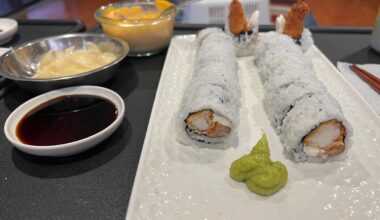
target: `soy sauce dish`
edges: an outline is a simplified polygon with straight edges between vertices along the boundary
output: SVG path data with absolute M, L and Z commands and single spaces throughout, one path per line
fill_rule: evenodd
M 21 105 L 10 114 L 5 123 L 4 127 L 4 131 L 7 138 L 16 148 L 27 153 L 40 156 L 53 156 L 53 157 L 70 155 L 84 151 L 98 144 L 112 134 L 120 125 L 123 119 L 125 110 L 123 99 L 118 94 L 111 90 L 102 87 L 94 86 L 77 86 L 52 91 L 33 98 Z

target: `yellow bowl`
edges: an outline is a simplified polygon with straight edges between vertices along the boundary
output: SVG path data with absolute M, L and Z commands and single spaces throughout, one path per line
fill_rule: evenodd
M 167 47 L 173 34 L 174 19 L 176 14 L 176 6 L 165 0 L 155 0 L 156 5 L 152 2 L 142 1 L 135 1 L 109 4 L 98 9 L 95 13 L 96 20 L 100 23 L 105 34 L 125 40 L 130 48 L 129 56 L 149 56 L 159 52 Z

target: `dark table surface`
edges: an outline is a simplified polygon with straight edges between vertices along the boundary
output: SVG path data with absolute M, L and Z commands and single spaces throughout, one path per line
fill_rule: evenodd
M 125 118 L 119 129 L 109 138 L 97 146 L 85 152 L 72 156 L 58 158 L 38 157 L 27 154 L 15 149 L 6 139 L 2 131 L 0 136 L 0 219 L 124 219 L 126 213 L 136 171 L 156 91 L 167 51 L 163 52 L 154 56 L 145 58 L 126 58 L 122 63 L 115 78 L 104 86 L 118 92 L 123 98 L 126 106 Z M 340 28 L 322 29 L 313 29 L 315 43 L 328 58 L 335 64 L 338 60 L 342 60 L 360 63 L 374 62 L 379 63 L 380 59 L 369 47 L 370 29 L 352 29 Z M 7 117 L 17 106 L 33 96 L 17 88 L 0 100 L 0 121 L 3 125 Z M 176 28 L 175 34 L 190 34 L 196 32 L 201 26 L 192 27 L 182 26 Z M 262 27 L 262 31 L 268 30 L 272 27 Z M 100 30 L 95 28 L 95 32 Z

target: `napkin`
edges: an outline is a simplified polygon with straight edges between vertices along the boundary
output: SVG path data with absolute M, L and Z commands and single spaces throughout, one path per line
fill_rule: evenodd
M 364 81 L 352 71 L 349 67 L 352 63 L 341 62 L 337 62 L 337 66 L 341 73 L 363 97 L 371 106 L 377 113 L 379 116 L 380 114 L 380 94 L 378 93 L 373 89 Z M 356 65 L 363 69 L 369 72 L 378 77 L 380 77 L 380 65 L 376 64 L 364 64 L 360 65 Z

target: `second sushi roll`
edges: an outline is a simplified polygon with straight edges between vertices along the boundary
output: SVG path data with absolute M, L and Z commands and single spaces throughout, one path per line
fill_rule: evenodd
M 347 142 L 352 133 L 351 125 L 347 121 L 339 104 L 327 91 L 326 87 L 317 78 L 312 63 L 304 54 L 301 48 L 294 43 L 292 38 L 277 32 L 268 32 L 260 35 L 256 49 L 255 61 L 259 68 L 260 75 L 263 82 L 265 95 L 263 103 L 269 119 L 272 125 L 275 129 L 284 145 L 285 152 L 296 162 L 323 162 L 331 159 L 335 159 L 346 152 L 348 147 Z

